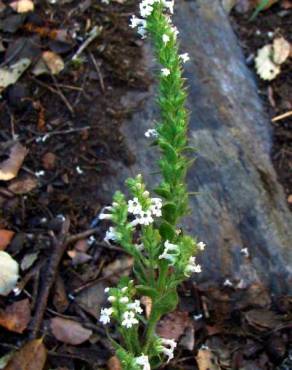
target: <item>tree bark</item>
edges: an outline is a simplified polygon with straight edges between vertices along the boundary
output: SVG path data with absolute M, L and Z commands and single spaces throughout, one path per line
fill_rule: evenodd
M 227 278 L 236 286 L 246 288 L 260 282 L 274 294 L 279 295 L 291 291 L 291 261 L 292 219 L 270 158 L 272 139 L 271 127 L 264 111 L 253 76 L 246 66 L 244 58 L 228 19 L 221 6 L 219 0 L 207 0 L 185 1 L 179 0 L 176 4 L 174 22 L 180 32 L 181 52 L 188 52 L 192 60 L 185 65 L 185 74 L 189 91 L 190 127 L 189 133 L 190 143 L 198 148 L 197 159 L 188 176 L 189 190 L 200 194 L 191 198 L 191 214 L 183 223 L 188 232 L 198 236 L 198 240 L 206 241 L 207 247 L 200 259 L 204 270 L 199 280 L 222 285 Z M 123 131 L 128 145 L 136 158 L 135 164 L 129 168 L 119 165 L 116 170 L 118 175 L 103 185 L 103 192 L 111 193 L 121 186 L 126 177 L 140 173 L 144 174 L 148 182 L 153 185 L 158 182 L 158 176 L 152 174 L 156 171 L 155 162 L 158 154 L 149 144 L 143 133 L 153 125 L 154 120 L 159 117 L 155 103 L 155 86 L 152 86 L 147 94 L 133 93 L 123 99 L 125 104 L 133 100 L 145 99 L 144 108 L 133 116 L 132 120 L 125 123 Z M 153 58 L 148 45 L 145 45 L 145 67 L 155 71 L 158 67 L 153 65 Z M 244 248 L 248 248 L 249 258 L 241 252 Z

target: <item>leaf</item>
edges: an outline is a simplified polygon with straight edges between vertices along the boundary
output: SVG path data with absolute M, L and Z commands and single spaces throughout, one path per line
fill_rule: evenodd
M 8 189 L 15 194 L 19 195 L 26 194 L 35 189 L 38 185 L 38 181 L 36 178 L 32 177 L 25 177 L 21 179 L 16 179 L 12 182 L 9 184 Z
M 10 331 L 16 332 L 21 334 L 27 327 L 30 321 L 31 316 L 30 304 L 28 298 L 20 301 L 16 302 L 11 305 L 7 306 L 5 310 L 0 311 L 0 325 Z
M 0 68 L 0 92 L 6 88 L 8 86 L 15 83 L 21 76 L 23 73 L 29 66 L 31 62 L 28 58 L 23 58 L 18 61 L 14 64 L 8 67 L 6 67 Z
M 5 250 L 6 248 L 10 243 L 15 233 L 15 232 L 8 230 L 4 229 L 0 229 L 0 250 Z
M 50 320 L 50 326 L 53 334 L 55 338 L 64 343 L 74 345 L 78 345 L 86 341 L 90 338 L 92 334 L 92 330 L 86 329 L 79 323 L 72 320 L 64 319 L 60 317 L 56 317 Z
M 17 351 L 4 369 L 5 370 L 40 370 L 44 369 L 45 364 L 47 356 L 47 352 L 42 340 L 43 339 L 38 339 L 30 341 L 23 346 L 19 351 Z
M 184 333 L 186 329 L 193 326 L 193 322 L 188 313 L 181 311 L 175 311 L 166 315 L 158 324 L 157 330 L 157 334 L 161 337 L 168 339 L 173 339 L 177 341 Z
M 169 292 L 163 296 L 157 301 L 156 301 L 154 306 L 153 309 L 158 315 L 160 317 L 165 314 L 172 311 L 177 307 L 178 301 L 178 295 L 176 291 L 177 290 L 174 290 Z
M 15 143 L 10 150 L 9 158 L 0 163 L 0 180 L 8 181 L 16 177 L 21 166 L 28 152 L 28 150 L 23 146 L 19 143 Z
M 260 12 L 267 9 L 280 0 L 256 0 L 256 8 L 251 17 L 250 20 L 254 20 L 258 15 Z
M 163 206 L 162 210 L 163 214 L 163 218 L 165 218 L 168 222 L 172 223 L 176 220 L 177 212 L 177 208 L 175 204 L 173 203 L 167 203 Z
M 16 286 L 17 280 L 18 282 L 19 274 L 18 276 L 19 268 L 18 263 L 7 253 L 3 251 L 0 251 L 0 295 L 4 295 L 5 296 L 9 294 Z
M 198 366 L 199 370 L 220 370 L 217 359 L 213 353 L 208 349 L 199 349 L 196 359 Z
M 57 54 L 51 51 L 46 51 L 42 53 L 42 56 L 33 69 L 32 73 L 36 75 L 47 74 L 51 73 L 55 75 L 59 74 L 64 68 L 64 63 L 62 58 Z
M 259 49 L 257 55 L 255 59 L 255 65 L 257 72 L 262 79 L 265 80 L 271 80 L 275 78 L 280 72 L 280 67 L 274 63 L 273 62 L 271 58 L 273 50 L 271 44 L 269 44 Z
M 11 7 L 18 13 L 26 13 L 34 10 L 34 4 L 32 0 L 17 0 L 19 1 L 15 1 L 11 3 L 10 2 L 10 7 Z
M 22 271 L 24 271 L 30 268 L 34 263 L 37 259 L 38 258 L 39 252 L 32 252 L 34 253 L 29 253 L 24 256 L 21 262 L 20 266 Z
M 228 15 L 236 4 L 236 0 L 222 0 L 222 6 L 224 10 L 225 10 Z
M 108 370 L 122 370 L 121 364 L 118 358 L 116 357 L 118 356 L 113 356 L 108 360 L 107 365 Z
M 289 42 L 282 37 L 277 37 L 279 38 L 274 39 L 273 44 L 273 53 L 272 58 L 275 64 L 281 64 L 285 62 L 289 56 L 290 54 L 291 47 Z
M 137 292 L 141 295 L 149 297 L 153 298 L 151 299 L 156 299 L 158 297 L 158 293 L 156 289 L 146 286 L 142 285 L 138 285 L 137 287 L 136 285 Z
M 166 240 L 171 240 L 173 239 L 175 235 L 175 231 L 173 227 L 167 222 L 163 222 L 160 226 L 159 231 L 162 238 Z

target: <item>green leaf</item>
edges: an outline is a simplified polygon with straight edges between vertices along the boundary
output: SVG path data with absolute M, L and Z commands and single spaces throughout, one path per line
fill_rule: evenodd
M 136 290 L 137 290 L 139 294 L 146 296 L 147 296 L 153 299 L 157 299 L 159 295 L 156 289 L 150 287 L 145 285 L 138 285 L 137 287 L 136 285 Z
M 176 162 L 177 160 L 177 154 L 175 150 L 170 144 L 165 142 L 159 141 L 159 145 L 163 150 L 167 159 L 171 162 Z
M 171 224 L 166 221 L 164 221 L 160 226 L 159 230 L 161 237 L 165 240 L 173 240 L 176 234 L 175 235 L 175 230 L 173 226 Z
M 154 192 L 158 195 L 166 199 L 168 199 L 170 194 L 170 192 L 164 188 L 162 187 L 158 187 L 154 189 Z
M 174 310 L 177 307 L 178 303 L 178 295 L 176 290 L 171 290 L 154 303 L 155 304 L 154 308 L 153 308 L 159 317 Z
M 175 204 L 173 203 L 168 203 L 164 205 L 162 209 L 163 214 L 163 218 L 165 218 L 168 222 L 173 223 L 176 221 L 177 215 L 177 208 Z

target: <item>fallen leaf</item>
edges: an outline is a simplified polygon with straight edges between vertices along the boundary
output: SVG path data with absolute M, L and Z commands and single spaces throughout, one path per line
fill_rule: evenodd
M 42 53 L 42 56 L 35 66 L 32 71 L 32 73 L 36 75 L 47 74 L 51 73 L 54 75 L 58 74 L 63 70 L 65 65 L 64 64 L 63 59 L 57 54 L 51 51 L 46 51 Z
M 91 315 L 97 319 L 98 319 L 100 310 L 104 303 L 105 303 L 106 297 L 104 292 L 105 286 L 102 282 L 98 282 L 84 289 L 77 295 L 76 299 L 77 303 L 81 306 L 83 310 Z
M 228 15 L 236 4 L 236 0 L 222 0 L 222 6 L 224 10 L 225 10 Z
M 217 363 L 217 359 L 213 353 L 208 349 L 199 349 L 196 359 L 198 366 L 199 370 L 220 370 L 220 368 L 218 364 Z
M 187 328 L 193 326 L 193 322 L 190 318 L 187 312 L 178 311 L 174 311 L 164 317 L 158 324 L 157 330 L 157 334 L 161 337 L 168 339 L 173 339 L 177 341 L 184 333 Z
M 30 304 L 28 298 L 20 301 L 16 302 L 11 305 L 7 306 L 5 310 L 0 311 L 0 325 L 10 331 L 16 332 L 21 334 L 27 327 L 30 321 L 31 317 L 31 313 Z
M 291 204 L 292 204 L 292 194 L 290 194 L 287 199 L 288 203 Z
M 6 248 L 10 243 L 15 233 L 15 232 L 8 230 L 4 229 L 0 229 L 0 250 L 5 250 Z
M 23 58 L 18 61 L 14 64 L 8 67 L 6 67 L 0 68 L 0 92 L 6 88 L 8 86 L 15 83 L 21 76 L 23 73 L 29 66 L 31 62 L 28 58 Z
M 54 153 L 48 152 L 42 157 L 42 163 L 45 170 L 53 170 L 55 168 L 56 160 L 56 155 Z
M 132 269 L 133 263 L 133 258 L 131 257 L 126 256 L 119 259 L 117 259 L 113 262 L 109 264 L 105 267 L 103 269 L 103 276 L 108 278 L 109 281 L 113 283 L 117 283 L 120 279 L 121 276 L 129 276 L 130 273 Z
M 58 312 L 63 313 L 68 307 L 70 303 L 67 297 L 67 294 L 64 282 L 60 275 L 58 275 L 56 279 L 54 292 L 53 299 L 53 303 Z
M 20 264 L 22 271 L 24 271 L 30 268 L 34 263 L 37 259 L 39 254 L 39 252 L 32 252 L 34 253 L 29 253 L 24 256 Z
M 289 56 L 291 47 L 289 42 L 282 37 L 278 37 L 280 38 L 276 38 L 273 42 L 273 51 L 272 58 L 275 64 L 281 64 L 285 62 Z
M 260 331 L 265 331 L 273 329 L 275 329 L 282 323 L 281 316 L 276 314 L 272 311 L 264 309 L 252 309 L 254 310 L 247 311 L 244 316 L 249 325 L 256 329 Z
M 13 181 L 9 184 L 8 189 L 13 193 L 19 195 L 26 194 L 37 188 L 38 184 L 38 180 L 36 178 L 29 176 L 27 176 L 21 179 L 17 179 Z
M 90 338 L 92 334 L 92 330 L 86 329 L 79 323 L 72 320 L 65 319 L 58 317 L 54 317 L 56 318 L 51 319 L 50 325 L 52 332 L 56 339 L 64 343 L 74 345 L 78 345 L 86 341 Z
M 271 58 L 272 58 L 273 46 L 270 44 L 263 46 L 260 50 L 259 48 L 257 55 L 255 59 L 255 65 L 257 72 L 262 79 L 265 80 L 271 80 L 275 78 L 280 72 L 280 67 L 273 62 Z
M 18 272 L 19 274 L 19 267 L 17 262 L 7 253 L 3 251 L 0 251 L 0 295 L 4 295 L 5 296 L 9 294 L 16 286 L 19 277 Z
M 83 252 L 79 252 L 75 250 L 71 250 L 67 252 L 68 256 L 72 259 L 72 264 L 73 266 L 77 266 L 85 263 L 91 260 L 92 258 L 93 257 L 88 254 Z
M 291 9 L 292 7 L 292 1 L 290 0 L 282 0 L 281 5 L 282 8 L 285 9 Z
M 19 1 L 15 1 L 11 3 L 10 2 L 10 6 L 18 13 L 26 13 L 34 10 L 34 4 L 32 0 L 17 0 Z
M 42 340 L 43 339 L 39 339 L 30 341 L 23 346 L 19 351 L 17 351 L 4 369 L 5 370 L 42 370 L 45 365 L 47 356 L 47 352 Z
M 19 143 L 15 143 L 12 147 L 9 154 L 9 158 L 0 163 L 0 180 L 8 181 L 16 177 L 26 155 L 27 155 L 28 151 L 26 148 Z
M 107 364 L 107 368 L 110 370 L 122 370 L 120 361 L 119 360 L 116 356 L 112 356 L 108 361 Z

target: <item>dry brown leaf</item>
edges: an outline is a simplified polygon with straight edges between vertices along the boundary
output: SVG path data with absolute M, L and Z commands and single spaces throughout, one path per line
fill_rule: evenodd
M 273 42 L 273 51 L 272 58 L 275 64 L 281 64 L 285 62 L 289 56 L 291 47 L 289 42 L 282 37 L 278 37 L 280 38 L 276 38 Z
M 111 370 L 121 370 L 121 365 L 119 359 L 115 356 L 113 356 L 108 360 L 107 365 L 108 369 Z
M 88 254 L 83 252 L 80 252 L 75 250 L 71 250 L 67 252 L 68 256 L 72 259 L 72 264 L 73 266 L 77 266 L 85 263 L 91 260 L 92 258 L 93 257 Z
M 112 283 L 117 283 L 119 280 L 121 276 L 129 276 L 130 273 L 132 269 L 133 263 L 133 258 L 131 257 L 126 256 L 119 259 L 117 259 L 113 262 L 109 264 L 104 268 L 103 269 L 103 276 L 108 278 L 108 280 Z
M 6 248 L 10 243 L 15 233 L 15 232 L 8 230 L 4 229 L 0 229 L 0 250 L 5 250 Z
M 0 251 L 0 295 L 4 295 L 5 296 L 9 294 L 16 286 L 19 276 L 19 267 L 17 262 L 7 253 L 3 251 Z
M 42 58 L 52 74 L 59 74 L 64 68 L 64 63 L 62 58 L 57 54 L 53 52 L 49 51 L 45 51 L 42 55 Z
M 197 354 L 196 359 L 198 366 L 199 370 L 220 370 L 220 368 L 218 364 L 217 363 L 217 359 L 212 352 L 208 349 L 200 349 Z
M 159 323 L 157 329 L 157 334 L 161 337 L 168 339 L 173 339 L 177 341 L 184 333 L 187 328 L 192 326 L 193 322 L 190 318 L 188 313 L 187 312 L 179 311 L 175 311 L 165 316 Z
M 26 148 L 19 143 L 15 143 L 12 147 L 9 154 L 9 158 L 0 163 L 0 180 L 8 181 L 16 177 L 21 166 L 28 152 L 27 148 Z
M 38 181 L 36 178 L 28 176 L 25 177 L 21 179 L 17 179 L 11 182 L 11 183 L 8 187 L 9 190 L 15 194 L 19 195 L 24 194 L 26 194 L 35 189 L 38 185 Z
M 30 341 L 23 346 L 20 350 L 16 352 L 4 370 L 43 370 L 46 360 L 47 356 L 47 352 L 42 340 L 43 339 L 38 339 Z
M 10 2 L 10 6 L 18 13 L 26 13 L 34 10 L 34 4 L 32 0 L 17 0 L 19 1 L 15 1 L 11 3 Z
M 44 169 L 49 170 L 53 170 L 55 168 L 56 160 L 56 155 L 54 153 L 48 152 L 42 157 L 42 162 Z
M 262 79 L 265 80 L 271 80 L 275 78 L 280 72 L 280 68 L 278 64 L 277 66 L 272 60 L 273 47 L 270 43 L 258 50 L 257 55 L 255 59 L 255 65 L 257 72 Z
M 64 343 L 74 345 L 78 345 L 88 340 L 92 336 L 92 331 L 83 327 L 81 324 L 72 320 L 64 319 L 60 317 L 56 317 L 51 320 L 50 325 L 52 332 L 56 339 Z
M 8 86 L 15 83 L 20 78 L 23 73 L 29 66 L 31 62 L 28 58 L 23 58 L 12 65 L 7 67 L 0 68 L 0 92 L 6 88 Z
M 22 333 L 27 328 L 29 321 L 30 323 L 31 315 L 30 304 L 28 298 L 20 301 L 16 302 L 11 305 L 7 306 L 5 310 L 0 311 L 0 325 L 7 329 L 7 330 L 12 331 L 18 333 Z

